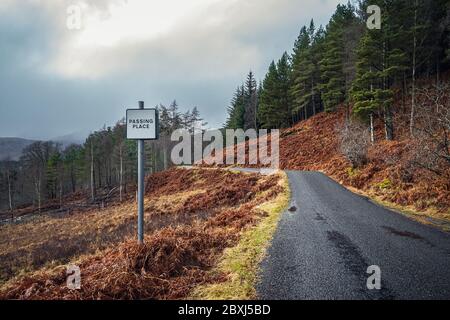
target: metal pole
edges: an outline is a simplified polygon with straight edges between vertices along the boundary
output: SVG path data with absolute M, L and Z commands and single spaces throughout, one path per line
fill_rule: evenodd
M 144 174 L 145 176 L 144 167 L 144 139 L 140 139 L 138 142 L 138 240 L 139 244 L 143 244 L 144 240 L 144 188 L 145 190 L 144 183 Z M 144 109 L 144 102 L 139 100 L 139 109 Z

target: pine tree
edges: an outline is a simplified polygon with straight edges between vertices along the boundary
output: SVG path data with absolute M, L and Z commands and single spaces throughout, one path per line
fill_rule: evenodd
M 311 42 L 311 36 L 306 27 L 303 27 L 294 45 L 294 51 L 292 59 L 292 85 L 290 89 L 290 93 L 292 97 L 294 107 L 293 108 L 293 112 L 297 113 L 301 111 L 305 116 L 303 117 L 307 118 L 307 108 L 311 105 L 313 98 L 310 90 L 314 69 L 311 59 L 311 50 L 310 46 Z
M 61 172 L 63 168 L 62 163 L 62 157 L 59 151 L 55 150 L 50 156 L 47 162 L 46 174 L 47 188 L 49 198 L 54 199 L 57 195 L 62 193 L 62 179 Z
M 64 169 L 67 173 L 67 177 L 69 181 L 70 189 L 74 193 L 77 189 L 77 182 L 80 177 L 83 177 L 84 173 L 83 171 L 84 167 L 83 165 L 84 153 L 85 151 L 83 147 L 76 145 L 70 145 L 64 150 L 63 159 L 64 165 Z M 123 140 L 125 137 L 124 130 L 123 130 L 121 136 Z
M 245 84 L 245 93 L 244 116 L 244 130 L 252 128 L 257 129 L 257 83 L 255 79 L 252 71 L 250 71 L 247 77 Z
M 314 116 L 318 112 L 322 111 L 322 94 L 321 89 L 322 85 L 321 78 L 320 66 L 320 62 L 323 58 L 324 51 L 324 47 L 325 31 L 321 25 L 314 35 L 312 39 L 311 49 L 310 51 L 313 68 L 312 76 L 311 81 L 312 107 Z
M 293 124 L 292 117 L 292 101 L 291 96 L 289 92 L 291 87 L 291 68 L 289 55 L 285 51 L 277 64 L 277 73 L 278 77 L 277 88 L 277 94 L 278 100 L 276 104 L 278 116 L 278 124 L 276 128 L 283 128 L 291 126 Z
M 332 17 L 327 27 L 324 45 L 324 55 L 320 64 L 323 84 L 321 88 L 323 92 L 322 97 L 326 111 L 333 111 L 341 103 L 345 100 L 347 87 L 346 82 L 346 76 L 344 71 L 345 67 L 345 58 L 347 50 L 344 35 L 349 28 L 353 29 L 354 25 L 358 23 L 354 8 L 350 3 L 346 5 L 338 5 L 336 11 Z
M 228 114 L 228 118 L 224 127 L 230 129 L 235 129 L 244 128 L 245 100 L 245 90 L 243 86 L 237 88 L 233 98 L 230 105 L 227 110 Z
M 379 66 L 373 64 L 378 60 L 381 53 L 378 49 L 378 42 L 372 37 L 367 34 L 361 39 L 357 53 L 358 57 L 356 78 L 352 85 L 351 92 L 354 103 L 353 112 L 358 118 L 364 121 L 370 120 L 370 128 L 372 143 L 374 142 L 374 134 L 373 121 L 374 113 L 379 110 L 380 105 L 384 102 L 378 100 L 381 96 L 379 80 L 380 76 L 380 72 L 378 70 Z
M 278 99 L 277 93 L 277 89 L 278 73 L 276 65 L 274 61 L 272 61 L 269 67 L 268 71 L 262 84 L 260 99 L 260 103 L 258 111 L 258 117 L 260 124 L 262 128 L 269 128 L 276 127 L 278 123 L 276 112 L 276 103 Z
M 376 111 L 381 111 L 384 117 L 386 140 L 394 140 L 393 110 L 392 112 L 394 93 L 392 87 L 396 80 L 400 79 L 406 69 L 407 61 L 405 52 L 400 47 L 402 35 L 401 21 L 397 12 L 400 9 L 392 5 L 388 7 L 383 0 L 378 1 L 374 0 L 370 4 L 376 4 L 386 9 L 382 11 L 382 16 L 383 25 L 381 30 L 367 30 L 360 43 L 358 50 L 357 75 L 352 87 L 352 96 L 355 102 L 353 110 L 354 114 L 365 120 L 370 119 L 372 125 L 373 115 Z
M 292 114 L 292 106 L 290 93 L 291 83 L 291 68 L 288 55 L 286 51 L 276 65 L 273 60 L 270 66 L 263 83 L 260 97 L 260 101 L 258 111 L 258 117 L 261 128 L 276 129 L 290 126 L 292 122 L 291 118 Z
M 320 72 L 319 62 L 322 58 L 324 33 L 321 26 L 316 33 L 313 19 L 308 29 L 304 26 L 301 30 L 299 36 L 294 45 L 294 51 L 292 59 L 292 84 L 290 92 L 293 100 L 293 113 L 302 112 L 303 118 L 307 118 L 310 114 L 315 115 L 321 109 Z
M 429 74 L 434 72 L 438 82 L 441 62 L 445 55 L 441 42 L 445 34 L 445 24 L 444 20 L 446 16 L 446 0 L 422 0 L 406 1 L 398 1 L 398 11 L 403 14 L 396 17 L 401 18 L 402 36 L 402 50 L 407 53 L 410 61 L 411 89 L 410 135 L 414 135 L 415 116 L 416 106 L 416 81 L 418 73 L 424 73 Z

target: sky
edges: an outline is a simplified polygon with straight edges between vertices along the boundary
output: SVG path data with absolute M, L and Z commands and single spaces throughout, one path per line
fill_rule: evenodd
M 196 106 L 211 128 L 221 127 L 226 118 L 226 109 L 237 86 L 241 84 L 251 69 L 258 80 L 262 80 L 271 61 L 278 59 L 284 51 L 290 52 L 301 27 L 314 18 L 316 25 L 326 25 L 337 4 L 347 2 L 334 0 L 79 0 L 0 0 L 0 137 L 19 137 L 45 140 L 74 134 L 80 136 L 103 127 L 113 125 L 125 115 L 126 108 L 137 107 L 139 99 L 145 101 L 145 106 L 151 108 L 161 103 L 167 105 L 175 98 L 182 111 Z

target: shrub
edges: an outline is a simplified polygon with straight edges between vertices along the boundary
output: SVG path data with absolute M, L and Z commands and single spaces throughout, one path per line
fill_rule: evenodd
M 411 146 L 411 155 L 412 153 L 411 165 L 418 167 L 423 168 L 439 176 L 444 176 L 448 177 L 450 173 L 450 85 L 446 83 L 423 88 L 419 90 L 417 95 L 418 101 L 415 123 L 414 134 L 415 141 Z
M 343 155 L 348 159 L 354 168 L 359 167 L 367 163 L 368 158 L 367 157 L 368 148 L 370 143 L 370 134 L 368 128 L 362 124 L 358 122 L 351 122 L 346 124 L 338 130 L 340 141 L 340 150 Z

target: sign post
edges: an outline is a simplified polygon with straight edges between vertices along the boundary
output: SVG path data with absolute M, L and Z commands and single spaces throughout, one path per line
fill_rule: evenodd
M 159 120 L 158 110 L 154 109 L 144 109 L 144 102 L 139 100 L 139 109 L 127 109 L 126 115 L 127 129 L 127 139 L 137 140 L 138 146 L 138 240 L 139 244 L 143 244 L 144 240 L 144 198 L 145 184 L 144 177 L 145 179 L 144 144 L 145 140 L 158 140 Z

